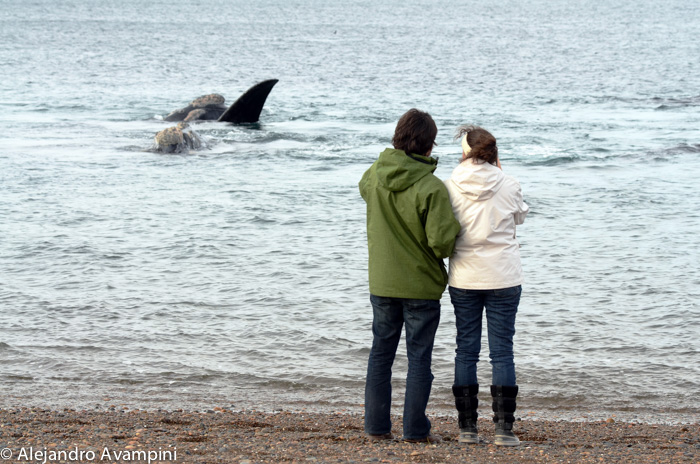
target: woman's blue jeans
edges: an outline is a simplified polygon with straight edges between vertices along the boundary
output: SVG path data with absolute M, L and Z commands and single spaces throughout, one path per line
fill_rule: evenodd
M 455 288 L 450 286 L 449 291 L 455 314 L 457 330 L 457 347 L 455 361 L 455 385 L 470 385 L 477 384 L 477 366 L 481 347 L 482 319 L 483 309 L 486 309 L 489 351 L 492 368 L 492 385 L 515 386 L 516 382 L 513 348 L 513 339 L 515 332 L 515 320 L 521 294 L 521 286 L 492 290 L 471 290 Z
M 392 368 L 404 323 L 406 328 L 406 344 L 408 363 L 408 369 L 404 402 L 403 433 L 405 439 L 422 439 L 430 434 L 431 424 L 425 414 L 433 379 L 431 364 L 435 334 L 439 324 L 440 314 L 440 300 L 426 300 L 380 297 L 371 294 L 370 299 L 373 309 L 373 342 L 368 363 L 365 396 L 365 432 L 375 435 L 391 433 L 391 423 L 390 414 L 392 389 L 391 384 Z

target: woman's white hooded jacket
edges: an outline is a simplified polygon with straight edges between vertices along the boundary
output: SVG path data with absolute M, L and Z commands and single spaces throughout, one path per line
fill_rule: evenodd
M 454 170 L 450 178 L 445 182 L 456 219 L 460 222 L 461 230 L 457 237 L 454 250 L 449 260 L 449 285 L 460 289 L 500 289 L 521 285 L 523 280 L 519 249 L 519 244 L 516 238 L 516 225 L 522 224 L 530 208 L 523 201 L 520 185 L 513 177 L 505 175 L 501 169 L 488 163 L 467 159 L 459 164 Z

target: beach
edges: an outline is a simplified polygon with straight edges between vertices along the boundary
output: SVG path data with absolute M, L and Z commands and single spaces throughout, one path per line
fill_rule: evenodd
M 646 424 L 615 421 L 579 422 L 536 420 L 518 420 L 514 429 L 522 442 L 520 447 L 506 448 L 493 445 L 493 430 L 489 418 L 479 418 L 480 445 L 459 444 L 455 417 L 447 416 L 432 417 L 433 433 L 444 438 L 440 443 L 414 444 L 401 441 L 400 417 L 394 417 L 393 441 L 372 442 L 364 435 L 362 415 L 345 411 L 325 413 L 298 411 L 233 411 L 218 407 L 203 411 L 158 411 L 130 410 L 113 404 L 105 410 L 54 410 L 35 408 L 13 408 L 0 410 L 0 445 L 3 462 L 82 462 L 229 463 L 329 462 L 440 463 L 554 463 L 668 463 L 697 462 L 700 458 L 700 430 L 697 424 Z

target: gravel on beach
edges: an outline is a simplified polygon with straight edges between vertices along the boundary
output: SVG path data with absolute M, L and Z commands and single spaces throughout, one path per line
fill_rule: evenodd
M 440 443 L 414 444 L 401 441 L 400 417 L 393 417 L 395 440 L 371 442 L 363 431 L 362 414 L 344 413 L 233 411 L 217 408 L 201 412 L 128 410 L 115 406 L 107 410 L 51 410 L 36 408 L 1 409 L 0 415 L 0 463 L 41 462 L 61 462 L 238 463 L 242 464 L 291 462 L 308 463 L 320 462 L 353 463 L 371 462 L 386 463 L 657 463 L 700 462 L 700 425 L 663 425 L 619 422 L 612 419 L 598 422 L 574 422 L 525 419 L 517 422 L 514 429 L 522 442 L 521 446 L 510 448 L 493 445 L 493 427 L 488 418 L 479 418 L 480 445 L 459 444 L 456 417 L 432 417 L 433 432 L 444 439 Z

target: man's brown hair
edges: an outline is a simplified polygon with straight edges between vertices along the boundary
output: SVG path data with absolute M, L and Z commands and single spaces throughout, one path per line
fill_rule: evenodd
M 408 155 L 411 153 L 426 156 L 432 150 L 438 130 L 433 118 L 426 112 L 414 108 L 407 111 L 398 121 L 392 141 L 394 148 L 405 151 Z

